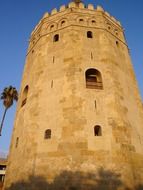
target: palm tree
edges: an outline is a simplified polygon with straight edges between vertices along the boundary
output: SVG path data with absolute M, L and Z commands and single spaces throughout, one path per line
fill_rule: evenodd
M 16 102 L 18 99 L 18 93 L 15 87 L 10 86 L 5 88 L 4 88 L 3 92 L 1 94 L 0 100 L 1 99 L 3 100 L 3 104 L 5 108 L 5 109 L 1 123 L 0 128 L 0 135 L 1 137 L 1 133 L 5 117 L 6 113 L 9 107 L 10 108 L 13 104 L 14 99 Z

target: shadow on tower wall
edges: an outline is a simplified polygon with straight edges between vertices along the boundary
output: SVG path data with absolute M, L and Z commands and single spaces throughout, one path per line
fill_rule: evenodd
M 120 179 L 120 174 L 113 173 L 113 172 L 109 170 L 105 170 L 101 167 L 96 174 L 90 173 L 76 172 L 64 171 L 59 175 L 56 177 L 52 183 L 48 183 L 46 179 L 40 176 L 29 176 L 29 179 L 26 181 L 20 181 L 16 183 L 14 183 L 8 188 L 4 190 L 117 190 L 121 188 L 121 189 L 128 190 L 143 190 L 143 185 L 138 185 L 140 186 L 131 189 L 126 187 L 125 186 Z

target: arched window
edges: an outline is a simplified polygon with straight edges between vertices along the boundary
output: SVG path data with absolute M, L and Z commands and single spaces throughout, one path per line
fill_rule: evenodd
M 28 84 L 24 89 L 22 96 L 22 102 L 21 106 L 24 106 L 25 105 L 27 101 L 28 89 L 29 89 Z
M 93 38 L 93 33 L 90 31 L 88 31 L 87 34 L 87 38 Z
M 57 35 L 54 35 L 53 41 L 55 42 L 59 41 L 59 34 L 55 34 Z
M 109 23 L 107 23 L 107 26 L 108 30 L 111 30 L 111 24 Z
M 114 31 L 117 36 L 118 36 L 118 30 L 116 28 Z
M 102 131 L 101 126 L 97 125 L 95 126 L 94 127 L 94 135 L 97 136 L 102 136 Z
M 120 42 L 116 41 L 116 46 L 119 47 L 119 43 Z
M 92 24 L 96 24 L 96 21 L 94 20 L 91 21 Z
M 86 88 L 93 89 L 103 89 L 102 78 L 101 74 L 98 70 L 91 68 L 92 69 L 88 69 L 85 74 L 86 80 Z
M 61 26 L 65 26 L 66 22 L 64 19 L 62 22 L 61 20 Z
M 51 25 L 50 27 L 50 31 L 54 29 L 54 25 Z
M 44 137 L 46 139 L 50 139 L 51 137 L 51 129 L 47 129 L 45 132 Z

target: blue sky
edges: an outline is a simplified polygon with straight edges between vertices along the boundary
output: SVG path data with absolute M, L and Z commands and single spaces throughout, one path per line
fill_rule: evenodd
M 0 93 L 5 86 L 13 85 L 19 90 L 20 86 L 21 78 L 25 61 L 25 57 L 28 45 L 28 41 L 31 32 L 35 26 L 39 21 L 45 12 L 49 11 L 54 8 L 59 8 L 60 5 L 66 4 L 70 1 L 62 0 L 4 0 L 0 0 L 0 24 L 1 22 L 0 31 Z M 91 3 L 95 5 L 95 6 L 100 5 L 108 12 L 117 19 L 121 22 L 125 30 L 125 33 L 128 45 L 130 49 L 132 61 L 142 98 L 143 100 L 143 10 L 143 1 L 141 0 L 84 0 L 85 4 Z M 1 137 L 0 138 L 0 153 L 3 152 L 8 151 L 10 142 L 13 125 L 14 121 L 14 117 L 16 108 L 16 103 L 13 107 L 8 110 Z M 1 120 L 4 109 L 1 100 L 0 105 L 0 118 Z

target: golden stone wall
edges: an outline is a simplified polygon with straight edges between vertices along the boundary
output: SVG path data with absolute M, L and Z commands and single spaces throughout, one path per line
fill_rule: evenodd
M 143 181 L 143 111 L 140 97 L 130 58 L 129 51 L 124 36 L 121 24 L 112 17 L 99 6 L 95 10 L 92 4 L 86 8 L 81 2 L 78 7 L 72 2 L 67 7 L 61 6 L 58 12 L 55 8 L 50 15 L 46 13 L 34 30 L 31 35 L 21 87 L 11 145 L 7 171 L 6 173 L 5 188 L 10 186 L 13 183 L 17 183 L 22 180 L 28 180 L 29 176 L 41 176 L 51 183 L 58 176 L 63 172 L 77 172 L 94 174 L 102 168 L 120 175 L 120 180 L 125 184 L 117 189 L 125 189 L 125 185 L 133 189 Z M 92 89 L 86 88 L 85 71 L 91 68 L 95 68 L 102 74 L 103 89 Z M 94 136 L 94 125 L 100 125 L 102 130 L 102 136 Z M 51 129 L 51 139 L 45 139 L 44 134 L 47 129 Z M 59 40 L 55 42 L 53 41 L 55 34 L 59 34 Z M 92 38 L 87 38 L 87 31 L 92 31 Z M 27 98 L 24 100 L 24 93 L 27 93 Z M 28 86 L 28 93 L 23 90 Z

